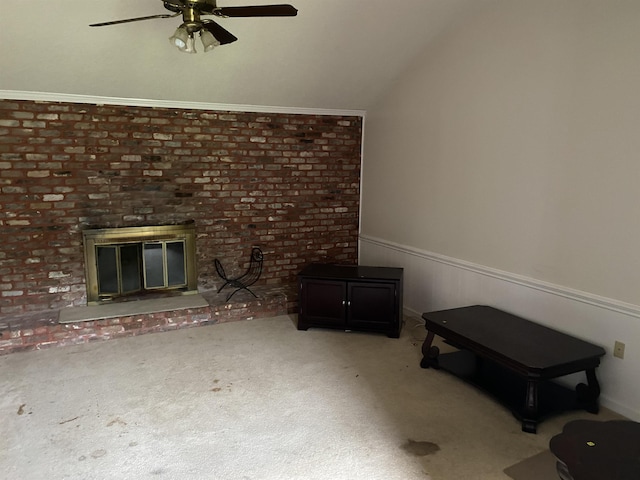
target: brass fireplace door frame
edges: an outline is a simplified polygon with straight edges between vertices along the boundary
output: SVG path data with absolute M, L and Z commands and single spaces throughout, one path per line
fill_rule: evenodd
M 84 230 L 83 235 L 87 297 L 87 304 L 92 305 L 103 303 L 99 295 L 96 247 L 114 244 L 140 243 L 147 242 L 173 240 L 183 240 L 185 244 L 185 254 L 186 286 L 183 294 L 197 293 L 197 281 L 195 235 L 195 225 L 190 224 L 186 225 L 175 225 L 113 228 Z

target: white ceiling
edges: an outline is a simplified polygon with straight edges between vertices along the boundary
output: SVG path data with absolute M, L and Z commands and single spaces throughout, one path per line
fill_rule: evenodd
M 0 21 L 0 91 L 5 90 L 153 100 L 326 109 L 366 110 L 438 33 L 483 0 L 290 0 L 218 0 L 218 7 L 290 3 L 298 9 L 298 17 L 214 19 L 238 38 L 237 42 L 217 48 L 211 52 L 192 55 L 182 53 L 170 45 L 168 38 L 181 22 L 180 17 L 92 28 L 88 24 L 133 17 L 167 13 L 161 0 L 13 0 L 2 2 Z

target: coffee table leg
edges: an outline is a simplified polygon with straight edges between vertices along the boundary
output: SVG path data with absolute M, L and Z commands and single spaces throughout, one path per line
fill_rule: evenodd
M 427 336 L 422 346 L 422 350 L 423 358 L 421 361 L 420 366 L 423 368 L 427 368 L 431 367 L 438 368 L 438 362 L 439 348 L 436 346 L 431 346 L 435 336 L 434 332 L 428 331 Z
M 588 384 L 580 383 L 576 386 L 576 391 L 578 406 L 583 408 L 590 413 L 598 414 L 599 410 L 599 405 L 598 400 L 600 393 L 600 387 L 595 372 L 595 368 L 585 370 Z
M 532 379 L 527 379 L 527 389 L 524 410 L 522 418 L 522 431 L 530 433 L 536 433 L 537 429 L 538 409 L 538 389 L 539 381 Z

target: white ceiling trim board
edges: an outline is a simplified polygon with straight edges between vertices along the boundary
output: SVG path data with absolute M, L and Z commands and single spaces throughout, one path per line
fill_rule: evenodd
M 322 109 L 312 108 L 250 105 L 224 104 L 197 102 L 175 101 L 91 96 L 72 94 L 7 90 L 0 90 L 0 99 L 54 102 L 62 102 L 103 105 L 112 105 L 182 109 L 263 113 L 273 113 L 330 116 L 348 116 L 365 117 L 365 110 L 359 110 Z

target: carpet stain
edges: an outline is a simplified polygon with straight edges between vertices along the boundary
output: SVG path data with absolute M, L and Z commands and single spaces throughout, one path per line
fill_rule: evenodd
M 100 450 L 95 450 L 95 451 L 91 453 L 91 457 L 96 459 L 104 456 L 105 454 L 106 456 L 107 451 L 103 449 L 98 449 Z
M 18 409 L 17 414 L 18 415 L 23 415 L 24 413 L 24 407 L 27 405 L 25 404 L 21 404 Z
M 211 388 L 210 391 L 215 392 L 219 392 L 223 390 L 223 387 L 213 387 L 215 388 Z M 230 392 L 233 390 L 231 388 L 233 384 L 234 383 L 230 382 L 229 383 L 226 387 L 229 393 Z M 215 379 L 212 383 L 217 384 L 221 381 L 219 379 Z
M 110 427 L 116 424 L 125 425 L 127 425 L 127 423 L 118 417 L 117 417 L 111 421 L 105 426 Z
M 401 448 L 412 455 L 417 456 L 425 456 L 433 454 L 440 450 L 440 447 L 436 444 L 431 442 L 423 441 L 415 441 L 411 439 L 407 439 L 409 440 L 401 446 Z

